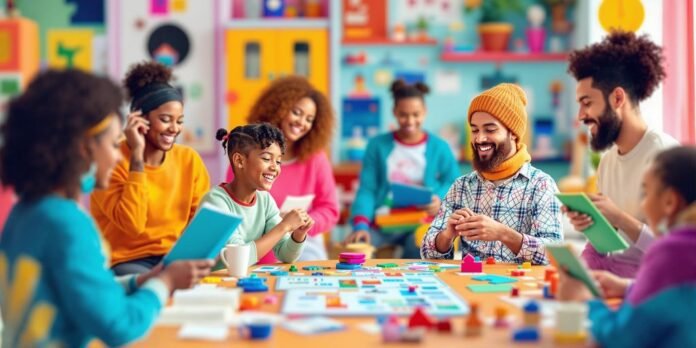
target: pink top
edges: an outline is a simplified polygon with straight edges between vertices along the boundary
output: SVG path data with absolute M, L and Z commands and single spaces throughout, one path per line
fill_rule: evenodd
M 315 222 L 313 228 L 308 232 L 309 236 L 315 236 L 333 229 L 339 220 L 339 211 L 336 190 L 336 185 L 331 164 L 324 152 L 320 151 L 303 162 L 294 161 L 289 163 L 283 163 L 281 173 L 274 183 L 270 192 L 277 205 L 281 207 L 287 196 L 300 196 L 312 194 L 315 196 L 308 213 Z M 273 254 L 271 251 L 259 260 L 259 264 L 278 262 Z M 227 177 L 227 182 L 231 182 L 235 178 L 230 167 Z

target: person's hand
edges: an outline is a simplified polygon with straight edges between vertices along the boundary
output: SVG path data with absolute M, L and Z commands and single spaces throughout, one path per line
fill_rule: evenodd
M 158 265 L 148 271 L 149 272 L 138 274 L 136 277 L 136 285 L 139 287 L 150 279 L 158 276 L 164 268 L 164 267 L 163 263 L 159 263 Z
M 589 195 L 590 200 L 594 203 L 597 208 L 601 213 L 609 222 L 613 226 L 619 226 L 624 213 L 615 204 L 610 198 L 600 193 L 601 194 L 597 194 Z
M 189 288 L 195 285 L 203 278 L 209 275 L 211 269 L 214 265 L 214 260 L 185 260 L 183 261 L 177 261 L 173 262 L 167 266 L 160 272 L 159 277 L 166 284 L 167 284 L 170 290 L 183 289 Z
M 433 216 L 437 215 L 441 205 L 441 201 L 439 197 L 437 195 L 433 195 L 432 198 L 431 203 L 423 206 L 418 207 L 418 208 L 426 211 L 426 212 L 429 216 Z
M 569 275 L 563 268 L 558 270 L 559 280 L 557 292 L 556 296 L 559 301 L 578 302 L 584 302 L 592 299 L 592 295 L 585 285 L 585 284 Z
M 293 239 L 297 242 L 302 242 L 305 240 L 307 232 L 313 227 L 315 222 L 314 221 L 311 217 L 308 217 L 308 220 L 306 224 L 293 231 L 292 236 Z
M 569 219 L 575 230 L 581 232 L 590 227 L 594 223 L 591 217 L 585 214 L 574 211 L 569 210 L 566 206 L 562 206 L 561 211 L 567 215 Z
M 599 285 L 605 298 L 616 298 L 618 297 L 623 298 L 631 282 L 631 279 L 622 278 L 607 271 L 591 271 L 592 275 Z
M 463 222 L 458 224 L 455 229 L 458 235 L 467 240 L 492 241 L 501 241 L 505 232 L 507 231 L 508 227 L 501 223 L 485 215 L 475 215 L 467 218 Z
M 132 153 L 143 154 L 145 147 L 145 135 L 149 130 L 149 121 L 143 117 L 141 111 L 135 111 L 128 115 L 124 132 L 128 146 Z
M 303 226 L 308 222 L 310 218 L 307 213 L 303 210 L 299 209 L 294 209 L 287 212 L 280 223 L 284 224 L 287 228 L 287 232 L 292 232 Z
M 369 231 L 365 230 L 357 230 L 347 236 L 344 241 L 344 244 L 356 243 L 363 242 L 369 244 L 370 244 L 371 240 L 371 237 Z

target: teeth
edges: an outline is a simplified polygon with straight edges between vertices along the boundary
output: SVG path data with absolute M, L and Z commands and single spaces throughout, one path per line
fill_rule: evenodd
M 479 150 L 482 151 L 488 151 L 492 149 L 492 146 L 488 145 L 489 146 L 479 146 Z
M 264 178 L 268 181 L 273 181 L 275 177 L 274 175 L 263 175 Z

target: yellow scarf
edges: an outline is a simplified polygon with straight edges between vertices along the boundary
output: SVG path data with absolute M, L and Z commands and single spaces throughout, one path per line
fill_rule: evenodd
M 496 181 L 506 179 L 516 174 L 524 164 L 531 161 L 531 157 L 528 152 L 525 144 L 518 144 L 518 148 L 516 154 L 504 161 L 496 168 L 492 171 L 484 172 L 480 172 L 481 176 L 490 181 Z

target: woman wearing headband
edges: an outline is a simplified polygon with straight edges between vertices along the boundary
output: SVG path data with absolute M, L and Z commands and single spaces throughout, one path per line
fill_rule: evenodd
M 183 100 L 181 93 L 170 85 L 171 70 L 158 63 L 148 62 L 133 66 L 127 74 L 124 83 L 131 98 L 131 113 L 128 117 L 124 132 L 127 141 L 121 144 L 123 159 L 114 171 L 108 189 L 91 194 L 91 211 L 111 247 L 112 268 L 117 275 L 142 273 L 156 266 L 177 240 L 197 209 L 201 198 L 210 188 L 209 176 L 201 158 L 193 149 L 174 143 L 181 131 L 184 119 Z

